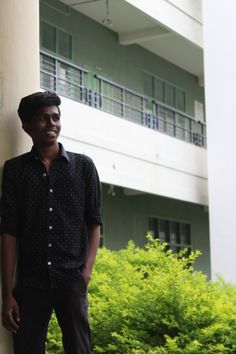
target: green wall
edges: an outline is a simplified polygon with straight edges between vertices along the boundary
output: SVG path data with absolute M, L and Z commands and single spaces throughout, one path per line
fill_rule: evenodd
M 193 249 L 199 249 L 202 253 L 196 264 L 196 268 L 203 271 L 210 277 L 210 253 L 209 236 L 208 215 L 203 206 L 148 194 L 128 195 L 124 195 L 123 188 L 115 187 L 115 196 L 109 195 L 109 186 L 103 183 L 103 216 L 104 224 L 103 228 L 104 244 L 107 248 L 114 249 L 119 249 L 125 247 L 128 241 L 132 239 L 137 245 L 142 246 L 145 242 L 145 238 L 148 228 L 148 216 L 154 216 L 176 221 L 190 223 L 191 225 L 191 236 Z
M 204 102 L 204 91 L 199 86 L 196 77 L 146 50 L 138 45 L 123 46 L 119 44 L 117 34 L 78 12 L 69 8 L 57 0 L 42 0 L 41 5 L 41 19 L 72 34 L 73 42 L 72 62 L 88 70 L 93 73 L 97 73 L 122 85 L 142 93 L 143 89 L 143 70 L 152 73 L 184 90 L 186 94 L 186 111 L 193 115 L 194 105 L 194 99 Z M 124 195 L 122 188 L 115 187 L 116 195 L 113 197 L 108 194 L 108 186 L 104 185 L 103 192 L 104 218 L 104 225 L 103 229 L 105 244 L 108 248 L 118 249 L 127 245 L 128 240 L 133 239 L 137 245 L 144 245 L 147 229 L 147 223 L 149 215 L 191 223 L 193 248 L 201 250 L 203 254 L 195 266 L 210 276 L 209 236 L 208 215 L 201 206 L 151 195 L 144 194 L 129 196 Z M 101 71 L 96 68 L 100 67 Z
M 137 45 L 123 46 L 119 44 L 117 34 L 78 12 L 68 7 L 56 0 L 44 0 L 40 2 L 41 19 L 64 30 L 72 34 L 73 45 L 72 62 L 90 71 L 101 75 L 133 90 L 143 93 L 143 70 L 153 74 L 185 91 L 186 95 L 186 112 L 192 115 L 194 114 L 194 98 L 203 103 L 204 99 L 204 92 L 203 88 L 199 87 L 197 77 L 187 72 L 157 56 L 145 49 Z

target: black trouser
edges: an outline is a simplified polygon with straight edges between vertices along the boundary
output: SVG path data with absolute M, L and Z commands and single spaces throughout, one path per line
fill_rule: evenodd
M 54 309 L 58 322 L 61 328 L 64 349 L 66 354 L 91 354 L 91 344 L 90 329 L 88 321 L 88 313 L 87 290 L 84 284 L 77 283 L 65 289 L 51 289 L 43 290 L 24 288 L 17 288 L 15 291 L 15 297 L 19 305 L 21 318 L 18 333 L 13 335 L 14 345 L 14 354 L 45 354 L 45 341 L 47 333 L 48 325 L 53 309 Z

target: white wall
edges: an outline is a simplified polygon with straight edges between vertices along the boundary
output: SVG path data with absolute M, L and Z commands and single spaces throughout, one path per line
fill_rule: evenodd
M 31 141 L 23 131 L 17 113 L 19 102 L 22 97 L 39 89 L 39 19 L 37 16 L 39 12 L 39 6 L 38 2 L 32 2 L 29 0 L 23 0 L 19 2 L 12 0 L 1 0 L 0 3 L 0 101 L 0 165 L 8 158 L 26 151 L 31 144 Z
M 6 159 L 24 152 L 31 146 L 31 141 L 22 130 L 20 122 L 16 112 L 20 98 L 39 89 L 39 1 L 25 0 L 18 1 L 10 0 L 1 0 L 0 3 L 0 104 L 0 167 Z M 13 353 L 11 333 L 5 329 L 0 325 L 0 354 L 9 354 Z
M 157 132 L 139 125 L 117 117 L 68 99 L 64 98 L 62 105 L 62 125 L 61 140 L 65 145 L 67 149 L 85 153 L 93 158 L 98 168 L 102 182 L 108 183 L 154 194 L 205 205 L 208 203 L 207 190 L 207 171 L 206 150 Z
M 192 17 L 199 22 L 202 23 L 203 19 L 202 18 L 202 0 L 164 0 L 170 3 L 171 3 L 181 11 L 188 15 Z
M 125 0 L 135 7 L 136 7 L 149 16 L 154 18 L 163 25 L 173 31 L 177 33 L 181 36 L 185 38 L 199 47 L 203 47 L 201 15 L 201 0 L 150 0 L 146 1 L 142 0 Z
M 235 110 L 236 54 L 236 4 L 235 0 L 228 0 L 222 1 L 209 0 L 203 1 L 204 35 L 205 86 L 206 98 L 206 112 L 208 131 L 209 192 L 210 229 L 211 251 L 211 263 L 213 276 L 217 273 L 222 274 L 226 279 L 236 283 L 236 259 L 235 255 L 236 245 L 235 217 L 236 207 L 236 190 L 235 186 L 236 176 L 236 117 Z

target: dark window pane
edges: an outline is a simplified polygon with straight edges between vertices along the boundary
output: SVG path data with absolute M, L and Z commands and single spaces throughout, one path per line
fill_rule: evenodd
M 183 223 L 175 221 L 160 219 L 153 217 L 148 217 L 148 232 L 154 237 L 160 239 L 161 243 L 162 242 L 168 243 L 167 244 L 166 250 L 171 249 L 174 253 L 178 253 L 184 248 L 188 248 L 188 255 L 191 251 L 191 237 L 190 233 L 191 231 L 190 224 Z
M 170 243 L 175 244 L 180 244 L 180 235 L 179 224 L 180 223 L 176 222 L 171 221 L 170 224 Z
M 154 98 L 159 101 L 164 102 L 164 85 L 163 81 L 160 80 L 156 78 L 154 80 Z
M 144 86 L 144 94 L 151 97 L 155 96 L 153 94 L 153 77 L 150 75 L 145 73 L 143 74 Z
M 51 51 L 56 52 L 56 28 L 46 23 L 42 22 L 42 47 L 46 49 Z
M 171 249 L 173 253 L 178 253 L 179 251 L 179 247 L 171 245 L 170 248 Z
M 165 84 L 165 103 L 169 105 L 174 107 L 175 105 L 175 88 L 172 86 L 166 83 Z
M 190 225 L 188 224 L 183 224 L 181 225 L 182 231 L 181 229 L 182 239 L 182 243 L 185 245 L 191 245 L 190 229 Z
M 163 242 L 169 242 L 169 238 L 168 221 L 166 220 L 162 220 L 161 218 L 160 223 L 160 229 L 158 238 Z
M 188 248 L 187 251 L 187 256 L 189 256 L 190 255 L 192 250 L 190 249 L 192 248 Z
M 176 89 L 176 108 L 180 110 L 185 111 L 185 95 L 184 91 L 182 91 L 178 89 Z
M 153 237 L 157 238 L 158 232 L 158 219 L 154 218 L 151 218 L 151 216 L 148 220 L 148 231 Z
M 63 31 L 59 30 L 58 31 L 58 54 L 69 59 L 71 59 L 72 55 L 72 40 L 71 35 Z

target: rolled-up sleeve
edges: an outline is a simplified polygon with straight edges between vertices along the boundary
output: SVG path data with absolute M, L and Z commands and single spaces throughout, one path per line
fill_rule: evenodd
M 0 235 L 9 234 L 16 237 L 18 232 L 18 222 L 17 203 L 16 186 L 14 168 L 12 164 L 7 161 L 3 167 L 2 184 L 1 192 L 0 209 Z
M 102 219 L 101 196 L 101 185 L 96 167 L 91 159 L 86 157 L 86 164 L 85 187 L 85 213 L 84 217 L 87 225 L 99 224 L 100 226 L 102 223 Z

